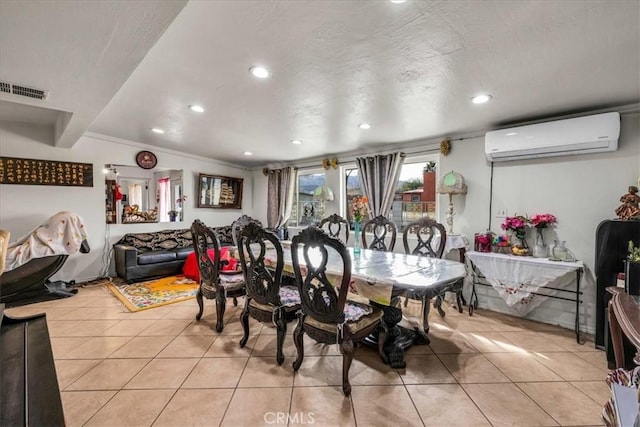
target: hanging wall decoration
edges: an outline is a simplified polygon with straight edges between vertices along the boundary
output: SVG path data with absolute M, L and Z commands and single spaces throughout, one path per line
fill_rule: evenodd
M 449 140 L 443 140 L 440 144 L 440 153 L 446 156 L 449 154 L 451 147 L 451 141 Z
M 93 187 L 93 164 L 89 163 L 81 163 L 61 161 L 57 161 L 8 157 L 0 157 L 0 184 L 46 185 L 65 186 L 88 187 Z

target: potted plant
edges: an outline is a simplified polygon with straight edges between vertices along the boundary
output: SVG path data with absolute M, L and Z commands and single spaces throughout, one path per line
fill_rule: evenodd
M 633 241 L 629 241 L 628 246 L 628 255 L 625 264 L 625 291 L 631 294 L 638 295 L 640 294 L 640 246 L 635 246 Z

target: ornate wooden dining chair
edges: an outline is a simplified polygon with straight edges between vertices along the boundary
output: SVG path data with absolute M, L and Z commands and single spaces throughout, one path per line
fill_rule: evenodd
M 345 245 L 348 244 L 350 229 L 348 221 L 339 215 L 335 213 L 323 219 L 322 219 L 318 225 L 318 228 L 326 230 L 331 237 L 337 238 L 341 240 Z M 342 239 L 344 234 L 344 240 Z M 325 224 L 327 225 L 325 229 Z
M 246 296 L 244 309 L 241 315 L 241 322 L 243 326 L 244 335 L 240 342 L 240 347 L 244 347 L 249 337 L 249 316 L 261 322 L 272 322 L 277 330 L 277 349 L 276 360 L 279 365 L 284 362 L 283 345 L 287 328 L 287 323 L 295 318 L 295 314 L 300 308 L 300 298 L 298 290 L 292 287 L 282 286 L 282 276 L 284 264 L 282 246 L 275 233 L 265 230 L 255 222 L 250 222 L 238 234 L 238 246 L 241 263 L 245 279 Z M 268 249 L 267 245 L 272 246 L 277 254 L 275 264 L 265 261 L 265 255 Z
M 260 221 L 251 217 L 247 215 L 243 214 L 231 224 L 231 229 L 233 244 L 238 247 L 238 236 L 242 229 L 250 223 L 254 223 L 262 228 L 263 224 Z
M 200 276 L 200 285 L 196 297 L 199 307 L 199 311 L 196 316 L 196 320 L 200 320 L 203 313 L 203 298 L 214 299 L 216 304 L 216 331 L 221 332 L 224 327 L 224 315 L 227 297 L 236 298 L 245 294 L 244 277 L 242 273 L 234 272 L 224 275 L 221 270 L 221 265 L 224 261 L 220 260 L 220 244 L 215 232 L 200 221 L 196 219 L 191 226 L 193 245 Z
M 380 215 L 364 223 L 362 230 L 362 242 L 365 249 L 369 249 L 386 252 L 392 252 L 395 246 L 397 234 L 397 228 L 395 224 L 385 216 Z M 372 234 L 372 239 L 370 243 L 367 242 L 367 233 Z M 390 241 L 388 246 L 386 242 L 388 232 L 390 235 Z
M 403 233 L 403 241 L 406 255 L 407 254 L 436 258 L 442 258 L 446 242 L 446 231 L 444 226 L 433 219 L 428 217 L 424 217 L 408 225 Z M 455 292 L 459 312 L 462 313 L 462 289 L 463 281 L 459 280 L 450 286 L 439 292 L 434 295 L 429 295 L 428 292 L 414 290 L 406 292 L 409 298 L 422 300 L 423 304 L 423 324 L 425 327 L 425 333 L 428 324 L 427 319 L 429 311 L 428 299 L 435 297 L 434 306 L 438 311 L 441 317 L 445 317 L 445 313 L 442 307 L 442 303 L 444 296 L 447 291 Z M 412 250 L 409 235 L 415 235 L 416 243 Z
M 293 335 L 297 351 L 297 357 L 293 365 L 295 371 L 299 370 L 304 357 L 303 337 L 305 333 L 318 342 L 326 344 L 339 344 L 343 356 L 342 377 L 343 393 L 347 396 L 352 392 L 348 376 L 353 356 L 354 343 L 378 331 L 378 350 L 382 357 L 382 349 L 387 335 L 384 323 L 381 319 L 383 314 L 381 310 L 373 306 L 348 302 L 347 294 L 351 278 L 351 258 L 345 246 L 339 239 L 331 237 L 317 227 L 308 227 L 293 238 L 291 250 L 294 273 L 301 300 L 301 309 L 298 314 L 298 323 Z M 342 276 L 331 275 L 327 271 L 330 251 L 335 254 L 342 269 Z M 301 263 L 300 253 L 304 259 Z

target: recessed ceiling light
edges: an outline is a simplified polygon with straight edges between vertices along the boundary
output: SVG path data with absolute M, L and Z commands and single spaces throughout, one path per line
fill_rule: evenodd
M 265 68 L 261 66 L 254 66 L 249 69 L 249 70 L 255 77 L 264 79 L 265 78 L 269 77 L 270 75 L 269 71 Z
M 372 126 L 368 123 L 361 123 L 357 125 L 360 129 L 364 129 L 364 130 L 372 128 L 370 127 Z
M 159 134 L 163 134 L 166 132 L 162 129 L 158 128 L 151 128 L 152 132 Z
M 405 0 L 390 0 L 391 3 L 400 4 L 400 3 L 404 3 L 407 1 Z
M 475 104 L 482 104 L 487 102 L 492 99 L 492 96 L 488 94 L 482 94 L 480 95 L 475 96 L 470 100 Z
M 251 156 L 253 153 L 249 151 L 245 151 L 242 153 L 246 156 Z
M 302 141 L 300 140 L 292 140 L 291 143 L 294 144 L 298 145 L 302 144 Z
M 201 113 L 204 112 L 204 108 L 202 106 L 198 105 L 191 105 L 190 104 L 189 109 L 195 112 Z

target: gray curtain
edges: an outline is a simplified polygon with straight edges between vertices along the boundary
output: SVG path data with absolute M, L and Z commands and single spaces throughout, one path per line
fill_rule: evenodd
M 363 193 L 368 199 L 368 203 L 372 218 L 381 215 L 387 216 L 391 210 L 397 183 L 405 157 L 404 153 L 393 153 L 386 155 L 377 155 L 373 157 L 356 158 L 356 162 L 358 169 Z
M 297 172 L 292 166 L 280 169 L 272 170 L 267 170 L 268 178 L 268 206 L 267 219 L 268 227 L 275 229 L 282 227 L 290 217 L 292 209 L 294 192 Z

